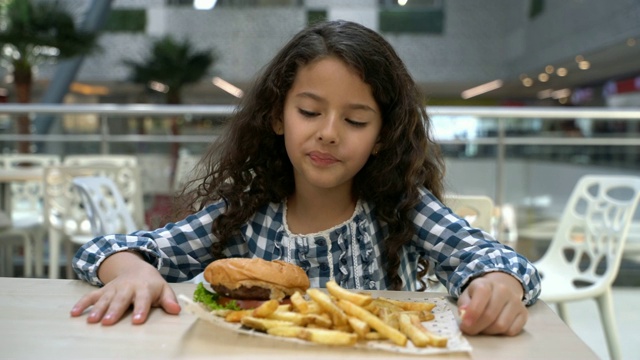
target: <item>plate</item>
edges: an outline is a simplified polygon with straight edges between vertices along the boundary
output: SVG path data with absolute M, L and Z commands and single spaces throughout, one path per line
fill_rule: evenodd
M 400 346 L 387 341 L 373 341 L 359 342 L 353 347 L 369 350 L 379 350 L 399 353 L 421 355 L 472 352 L 472 347 L 460 331 L 457 321 L 447 301 L 443 296 L 438 298 L 429 298 L 428 301 L 435 303 L 436 307 L 432 311 L 436 319 L 422 323 L 428 330 L 438 335 L 448 337 L 448 343 L 446 348 L 427 347 L 423 348 L 415 347 L 409 339 L 406 346 Z M 250 336 L 266 337 L 272 339 L 312 346 L 329 346 L 299 339 L 273 336 L 266 333 L 245 327 L 237 323 L 228 323 L 221 317 L 214 315 L 203 306 L 193 301 L 191 297 L 181 294 L 177 297 L 183 305 L 183 310 L 196 316 L 200 319 L 225 329 Z M 398 299 L 404 301 L 415 301 L 415 299 Z

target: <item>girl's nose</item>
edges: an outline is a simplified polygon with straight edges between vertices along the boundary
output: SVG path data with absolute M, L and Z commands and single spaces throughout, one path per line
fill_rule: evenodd
M 338 140 L 338 130 L 337 128 L 338 120 L 336 116 L 328 116 L 322 121 L 318 130 L 317 137 L 318 140 L 324 143 L 331 144 L 336 144 Z

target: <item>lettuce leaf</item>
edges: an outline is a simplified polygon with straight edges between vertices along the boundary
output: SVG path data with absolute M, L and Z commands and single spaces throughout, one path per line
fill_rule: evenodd
M 217 302 L 219 295 L 206 289 L 202 283 L 198 283 L 193 295 L 193 301 L 204 304 L 211 310 L 240 310 L 240 309 L 236 302 L 232 301 L 225 305 L 221 305 Z

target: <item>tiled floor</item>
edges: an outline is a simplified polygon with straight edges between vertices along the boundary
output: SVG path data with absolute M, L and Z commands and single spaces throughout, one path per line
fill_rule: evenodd
M 621 347 L 622 359 L 640 359 L 640 343 L 638 334 L 640 329 L 640 312 L 638 304 L 640 303 L 640 287 L 614 287 L 613 292 L 614 308 Z M 604 334 L 599 315 L 595 301 L 590 300 L 588 301 L 583 301 L 567 303 L 569 321 L 569 325 L 582 340 L 602 359 L 610 359 Z

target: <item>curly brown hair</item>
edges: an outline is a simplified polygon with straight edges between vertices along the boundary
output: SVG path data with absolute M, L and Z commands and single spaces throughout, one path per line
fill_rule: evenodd
M 212 232 L 219 240 L 210 250 L 215 258 L 222 258 L 226 243 L 259 208 L 271 202 L 281 202 L 295 191 L 292 165 L 286 153 L 283 137 L 275 134 L 272 127 L 275 119 L 281 119 L 286 95 L 293 83 L 299 68 L 319 58 L 332 56 L 341 60 L 360 75 L 365 83 L 371 86 L 373 95 L 382 113 L 382 123 L 378 154 L 370 158 L 354 179 L 353 188 L 354 196 L 373 204 L 378 218 L 389 225 L 389 236 L 384 242 L 383 257 L 391 289 L 402 289 L 402 281 L 398 273 L 400 262 L 400 251 L 416 232 L 408 213 L 420 202 L 419 186 L 423 185 L 438 198 L 442 196 L 444 166 L 439 148 L 431 137 L 430 122 L 423 105 L 423 97 L 402 61 L 388 42 L 379 34 L 361 25 L 345 21 L 331 21 L 318 23 L 302 30 L 289 41 L 266 66 L 228 121 L 225 133 L 212 144 L 202 158 L 199 167 L 202 175 L 195 178 L 180 195 L 181 215 L 199 210 L 209 203 L 223 198 L 227 211 L 213 221 Z M 425 274 L 428 264 L 422 259 L 420 273 Z

